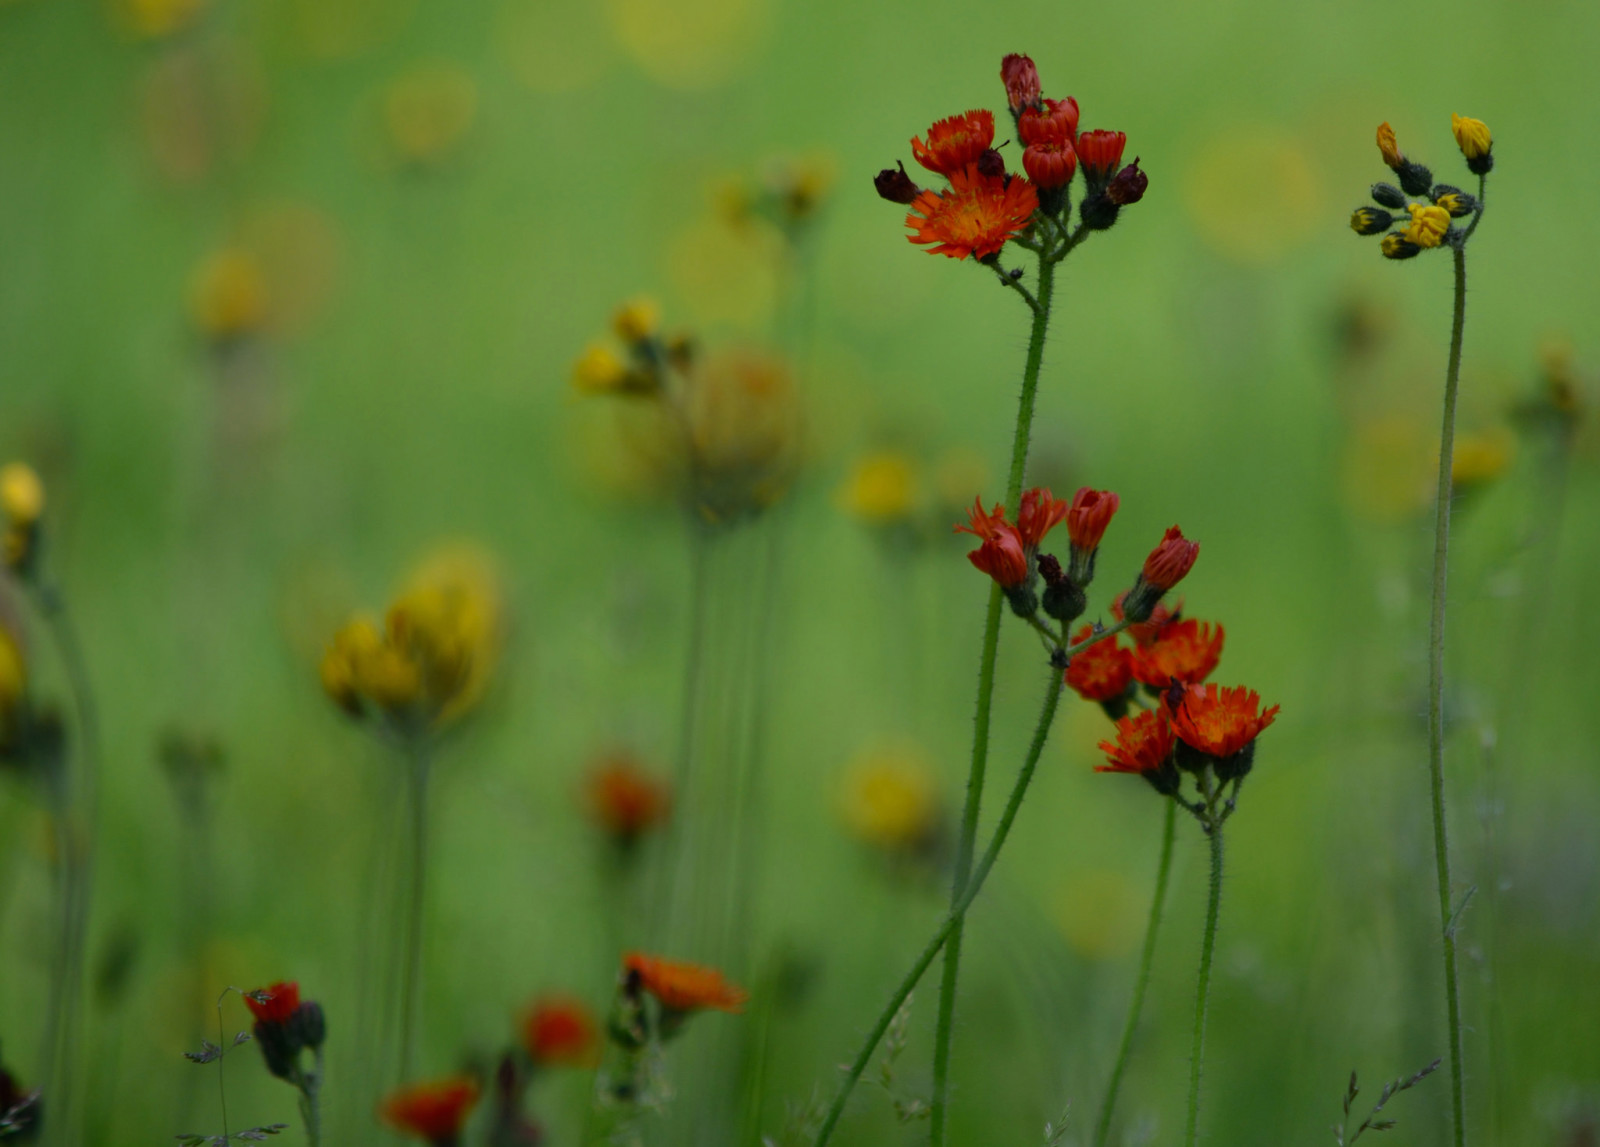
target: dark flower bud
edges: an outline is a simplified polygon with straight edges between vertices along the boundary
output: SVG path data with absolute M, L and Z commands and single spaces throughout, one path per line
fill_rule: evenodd
M 976 162 L 979 172 L 983 175 L 990 178 L 997 178 L 1006 174 L 1004 159 L 999 151 L 993 148 L 989 148 L 982 152 Z
M 1181 784 L 1181 775 L 1171 756 L 1168 756 L 1157 769 L 1142 774 L 1157 792 L 1164 796 L 1172 796 L 1179 791 Z
M 1038 568 L 1046 584 L 1042 599 L 1042 608 L 1050 617 L 1069 623 L 1083 614 L 1088 605 L 1085 590 L 1070 579 L 1055 556 L 1046 554 L 1039 557 Z
M 1434 188 L 1434 205 L 1445 209 L 1452 218 L 1459 218 L 1472 214 L 1478 207 L 1477 199 L 1470 194 L 1455 188 L 1444 185 Z
M 326 1039 L 326 1022 L 324 1012 L 320 1004 L 314 1001 L 302 1002 L 288 1021 L 289 1037 L 291 1043 L 316 1050 Z
M 1123 206 L 1138 202 L 1145 194 L 1148 184 L 1148 176 L 1137 167 L 1140 161 L 1137 156 L 1132 163 L 1122 168 L 1111 180 L 1106 189 L 1105 195 L 1113 203 L 1119 206 Z
M 1394 221 L 1394 216 L 1383 209 L 1363 206 L 1351 215 L 1350 226 L 1358 235 L 1369 236 L 1387 231 Z
M 904 205 L 910 205 L 922 191 L 909 176 L 900 161 L 897 169 L 883 169 L 874 177 L 874 185 L 880 197 L 888 201 Z
M 1039 609 L 1039 597 L 1028 581 L 1019 585 L 1002 587 L 1013 612 L 1019 617 L 1025 619 L 1032 618 Z
M 293 1083 L 298 1072 L 298 1055 L 301 1045 L 295 1041 L 288 1024 L 257 1020 L 253 1029 L 254 1038 L 261 1051 L 265 1065 L 271 1075 Z
M 1091 230 L 1107 230 L 1116 222 L 1120 207 L 1110 199 L 1104 191 L 1085 198 L 1080 206 L 1080 213 L 1083 225 Z
M 1386 182 L 1380 182 L 1372 185 L 1370 193 L 1373 200 L 1383 206 L 1395 209 L 1402 209 L 1406 203 L 1405 195 L 1398 187 Z
M 1402 188 L 1407 195 L 1423 197 L 1428 195 L 1433 183 L 1431 172 L 1427 167 L 1409 160 L 1402 160 L 1401 164 L 1396 170 Z
M 1218 779 L 1224 782 L 1241 779 L 1249 773 L 1252 768 L 1256 742 L 1251 740 L 1236 752 L 1227 757 L 1213 758 L 1213 768 Z
M 1467 167 L 1474 175 L 1486 175 L 1492 170 L 1494 162 L 1493 152 L 1486 152 L 1479 156 L 1467 159 Z
M 1398 233 L 1391 233 L 1384 238 L 1381 244 L 1382 254 L 1387 258 L 1394 260 L 1410 259 L 1420 254 L 1422 249 L 1418 244 L 1411 242 Z

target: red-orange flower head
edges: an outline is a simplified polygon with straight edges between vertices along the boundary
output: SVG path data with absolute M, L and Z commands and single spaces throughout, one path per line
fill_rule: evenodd
M 1077 138 L 1077 151 L 1091 193 L 1102 190 L 1109 181 L 1120 163 L 1126 141 L 1125 133 L 1118 131 L 1094 130 L 1084 132 Z
M 1196 560 L 1199 550 L 1199 544 L 1184 538 L 1178 525 L 1167 530 L 1161 542 L 1148 556 L 1138 578 L 1122 600 L 1122 608 L 1127 619 L 1133 622 L 1149 621 L 1156 604 L 1162 595 L 1186 576 Z
M 626 981 L 631 988 L 635 984 L 656 998 L 664 1009 L 675 1012 L 687 1012 L 703 1009 L 713 1009 L 736 1014 L 742 1011 L 749 995 L 745 990 L 727 980 L 720 970 L 691 963 L 674 961 L 638 952 L 630 952 L 623 958 Z
M 930 246 L 930 252 L 957 258 L 976 257 L 982 260 L 997 253 L 1011 237 L 1027 227 L 1039 204 L 1036 190 L 1028 180 L 999 174 L 985 174 L 975 162 L 950 174 L 950 188 L 942 193 L 926 189 L 915 198 L 905 223 L 914 233 L 906 237 L 913 243 Z
M 665 783 L 649 775 L 627 753 L 615 753 L 599 763 L 589 775 L 586 785 L 587 804 L 594 820 L 620 848 L 631 848 L 647 832 L 665 822 L 670 812 L 670 793 Z
M 1164 796 L 1178 792 L 1180 778 L 1173 760 L 1174 739 L 1166 706 L 1157 709 L 1122 718 L 1117 724 L 1115 741 L 1101 741 L 1097 747 L 1107 755 L 1107 764 L 1095 767 L 1097 772 L 1131 773 L 1142 776 Z
M 1030 552 L 1037 550 L 1047 533 L 1067 517 L 1070 509 L 1069 503 L 1055 499 L 1048 488 L 1031 488 L 1023 493 L 1020 503 L 1017 528 L 1025 548 Z
M 1255 740 L 1275 720 L 1279 705 L 1259 713 L 1260 699 L 1258 693 L 1245 687 L 1221 688 L 1215 684 L 1183 686 L 1181 693 L 1174 689 L 1168 696 L 1173 699 L 1173 730 L 1186 750 L 1180 750 L 1177 763 L 1196 772 L 1209 763 L 1220 780 L 1232 780 L 1248 773 L 1253 763 Z
M 1065 671 L 1064 682 L 1085 700 L 1102 704 L 1116 718 L 1126 711 L 1126 697 L 1133 675 L 1133 654 L 1121 646 L 1114 636 L 1103 639 L 1073 655 Z M 1072 638 L 1074 644 L 1080 643 L 1094 634 L 1094 626 L 1083 626 Z
M 967 555 L 973 565 L 1008 590 L 1024 587 L 1029 577 L 1029 562 L 1022 535 L 1016 527 L 1007 522 L 1003 506 L 996 504 L 992 512 L 986 513 L 983 509 L 981 499 L 975 499 L 974 507 L 969 513 L 969 524 L 955 526 L 955 532 L 966 532 L 982 539 L 982 544 Z
M 911 146 L 915 159 L 926 169 L 950 177 L 977 161 L 981 155 L 991 147 L 994 137 L 993 114 L 987 110 L 974 110 L 937 121 L 928 129 L 926 145 L 920 137 L 912 137 Z
M 584 1067 L 594 1066 L 598 1044 L 596 1023 L 589 1009 L 581 1000 L 566 996 L 550 996 L 538 1000 L 523 1014 L 521 1028 L 523 1048 L 535 1066 L 561 1066 Z
M 1065 141 L 1047 141 L 1026 146 L 1023 157 L 1023 166 L 1028 176 L 1038 188 L 1049 191 L 1065 187 L 1070 183 L 1076 171 L 1077 157 L 1072 145 Z
M 1190 620 L 1184 620 L 1165 625 L 1154 640 L 1135 650 L 1133 657 L 1133 674 L 1143 684 L 1163 689 L 1175 680 L 1186 685 L 1203 683 L 1217 667 L 1223 647 L 1225 634 L 1222 626 Z
M 1041 97 L 1041 82 L 1035 65 L 1029 56 L 1019 54 L 1008 54 L 1002 59 L 1001 77 L 1007 93 L 1009 106 L 1014 116 L 1027 107 L 1038 107 Z
M 1071 558 L 1069 575 L 1079 586 L 1087 586 L 1093 578 L 1095 555 L 1107 527 L 1120 505 L 1119 495 L 1109 491 L 1098 491 L 1082 486 L 1075 494 L 1066 519 L 1071 545 Z
M 1077 139 L 1077 128 L 1080 116 L 1078 102 L 1071 96 L 1058 100 L 1046 99 L 1037 107 L 1026 110 L 1018 116 L 1018 134 L 1023 144 L 1028 146 L 1045 143 L 1065 143 L 1075 146 Z
M 264 1024 L 286 1025 L 300 1006 L 298 982 L 277 982 L 265 988 L 256 990 L 244 997 L 247 1007 L 257 1021 Z
M 384 1123 L 406 1135 L 425 1140 L 436 1147 L 453 1147 L 458 1143 L 463 1126 L 479 1098 L 479 1088 L 476 1082 L 467 1077 L 453 1077 L 448 1079 L 406 1086 L 388 1095 L 380 1105 L 379 1114 Z

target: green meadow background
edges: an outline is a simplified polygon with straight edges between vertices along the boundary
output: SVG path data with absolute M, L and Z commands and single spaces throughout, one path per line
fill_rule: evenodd
M 1473 243 L 1460 427 L 1505 460 L 1459 500 L 1451 589 L 1448 777 L 1457 890 L 1478 889 L 1461 923 L 1471 1135 L 1478 1144 L 1593 1144 L 1600 1115 L 1600 715 L 1591 573 L 1600 565 L 1596 331 L 1600 153 L 1592 145 L 1600 6 L 1578 0 L 1435 3 L 852 4 L 831 0 L 126 0 L 0 1 L 0 456 L 30 460 L 50 488 L 51 557 L 83 632 L 106 739 L 90 947 L 88 1143 L 157 1143 L 219 1124 L 213 1078 L 183 1060 L 218 990 L 293 977 L 330 1017 L 329 1110 L 345 1142 L 374 1141 L 353 1019 L 374 978 L 374 913 L 394 826 L 398 763 L 321 696 L 316 658 L 350 609 L 377 609 L 439 545 L 474 545 L 497 563 L 511 626 L 493 690 L 438 757 L 421 1066 L 433 1075 L 489 1059 L 529 997 L 560 988 L 606 1007 L 623 930 L 578 793 L 594 754 L 621 743 L 667 773 L 677 742 L 689 617 L 690 537 L 682 511 L 631 481 L 608 401 L 574 396 L 569 365 L 623 299 L 645 292 L 709 347 L 768 344 L 792 355 L 804 414 L 803 464 L 786 500 L 713 544 L 709 679 L 734 693 L 763 678 L 762 807 L 751 913 L 753 1015 L 695 1019 L 684 1046 L 714 1025 L 769 1024 L 759 1131 L 779 1137 L 787 1105 L 823 1093 L 940 916 L 944 876 L 887 864 L 847 830 L 839 797 L 852 763 L 888 744 L 922 754 L 953 822 L 963 789 L 985 585 L 944 530 L 955 511 L 934 495 L 940 458 L 975 454 L 999 499 L 1026 334 L 1024 309 L 979 269 L 914 249 L 869 181 L 937 117 L 1002 104 L 1000 56 L 1032 53 L 1049 95 L 1076 95 L 1084 126 L 1124 129 L 1150 193 L 1064 265 L 1040 394 L 1031 477 L 1066 493 L 1084 483 L 1121 493 L 1091 606 L 1100 612 L 1172 521 L 1204 547 L 1181 591 L 1189 614 L 1227 626 L 1221 682 L 1248 684 L 1281 708 L 1232 823 L 1202 1122 L 1211 1143 L 1326 1143 L 1352 1066 L 1370 1092 L 1446 1053 L 1422 716 L 1432 462 L 1451 299 L 1444 255 L 1391 265 L 1346 222 L 1384 170 L 1371 140 L 1386 118 L 1408 153 L 1466 184 L 1449 114 L 1486 119 L 1496 138 L 1486 217 Z M 1069 694 L 1014 837 L 970 919 L 954 1061 L 954 1142 L 1028 1145 L 1070 1103 L 1068 1143 L 1085 1141 L 1116 1046 L 1154 873 L 1161 809 L 1143 784 L 1092 773 L 1105 718 Z M 1172 890 L 1117 1132 L 1124 1143 L 1174 1143 L 1182 1120 L 1206 852 L 1198 827 L 1181 823 Z M 48 820 L 29 787 L 0 777 L 0 1047 L 22 1080 L 35 1077 L 50 956 Z M 822 165 L 835 179 L 802 250 L 718 212 L 719 189 L 787 156 Z M 263 266 L 270 321 L 240 346 L 211 346 L 191 317 L 196 269 L 221 249 L 250 250 Z M 872 529 L 842 510 L 838 492 L 861 455 L 884 448 L 914 460 L 937 528 L 918 538 Z M 989 798 L 991 820 L 1023 751 L 1045 680 L 1037 645 L 1014 623 L 1003 634 Z M 217 738 L 227 757 L 203 817 L 176 800 L 157 747 L 172 728 Z M 1569 440 L 1513 419 L 1564 344 L 1585 417 Z M 296 1122 L 292 1095 L 244 1051 L 226 1061 L 232 1123 Z M 1392 1103 L 1395 1143 L 1446 1142 L 1448 1082 L 1443 1072 Z M 589 1077 L 540 1081 L 532 1102 L 555 1144 L 578 1143 Z M 838 1143 L 916 1143 L 879 1088 L 861 1087 Z M 919 991 L 896 1085 L 926 1093 L 935 988 Z M 41 692 L 63 692 L 47 640 L 28 630 Z M 395 126 L 396 91 L 422 91 L 419 124 Z

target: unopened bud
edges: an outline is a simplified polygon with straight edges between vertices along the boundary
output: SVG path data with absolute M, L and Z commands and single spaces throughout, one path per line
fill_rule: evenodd
M 883 169 L 874 177 L 874 183 L 877 193 L 885 200 L 899 204 L 908 205 L 913 202 L 920 193 L 920 189 L 906 172 L 901 161 L 897 169 Z
M 1139 201 L 1144 195 L 1148 186 L 1148 176 L 1138 167 L 1139 159 L 1137 156 L 1134 161 L 1120 170 L 1112 179 L 1106 188 L 1106 196 L 1113 203 L 1119 206 L 1125 206 Z

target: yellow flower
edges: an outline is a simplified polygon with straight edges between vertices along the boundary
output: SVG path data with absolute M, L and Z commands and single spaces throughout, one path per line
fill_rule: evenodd
M 1490 152 L 1492 144 L 1491 132 L 1487 124 L 1480 120 L 1452 114 L 1452 130 L 1461 152 L 1469 161 L 1481 158 Z
M 45 493 L 43 485 L 37 473 L 24 462 L 12 462 L 0 469 L 0 509 L 14 526 L 30 527 L 36 523 L 42 515 L 45 503 Z
M 603 344 L 595 343 L 588 346 L 573 366 L 573 383 L 578 390 L 593 394 L 625 392 L 634 389 L 635 374 L 615 352 Z
M 1503 433 L 1467 433 L 1456 437 L 1452 458 L 1451 478 L 1453 487 L 1458 491 L 1484 485 L 1501 475 L 1509 466 L 1513 452 L 1512 441 Z
M 659 305 L 651 298 L 641 297 L 630 301 L 622 306 L 613 317 L 613 328 L 618 337 L 629 343 L 641 342 L 654 336 L 659 329 L 660 315 Z
M 882 525 L 905 520 L 912 513 L 915 496 L 915 473 L 911 460 L 899 451 L 885 450 L 872 453 L 860 459 L 838 492 L 838 503 L 845 510 L 872 525 Z
M 935 831 L 938 812 L 936 790 L 930 769 L 920 755 L 906 748 L 863 755 L 852 764 L 845 778 L 841 798 L 841 814 L 849 831 L 866 843 L 888 849 L 910 849 L 930 841 Z
M 384 118 L 391 145 L 400 160 L 420 165 L 438 162 L 447 157 L 467 134 L 475 118 L 477 106 L 477 89 L 472 77 L 452 64 L 420 66 L 393 81 L 384 96 Z
M 1403 157 L 1399 151 L 1395 133 L 1387 121 L 1378 126 L 1376 135 L 1377 143 L 1385 163 L 1392 168 L 1398 168 L 1403 161 Z
M 694 373 L 684 410 L 694 505 L 707 522 L 718 523 L 759 512 L 776 502 L 787 490 L 797 460 L 799 419 L 791 377 L 782 362 L 758 353 L 742 351 L 722 354 Z
M 1450 226 L 1450 214 L 1445 208 L 1432 205 L 1409 204 L 1411 222 L 1404 233 L 1404 238 L 1422 248 L 1431 248 L 1439 246 Z
M 268 309 L 268 294 L 262 269 L 253 254 L 241 248 L 226 248 L 209 255 L 197 268 L 191 281 L 190 308 L 194 322 L 204 334 L 219 340 L 241 336 L 260 328 L 266 320 Z

